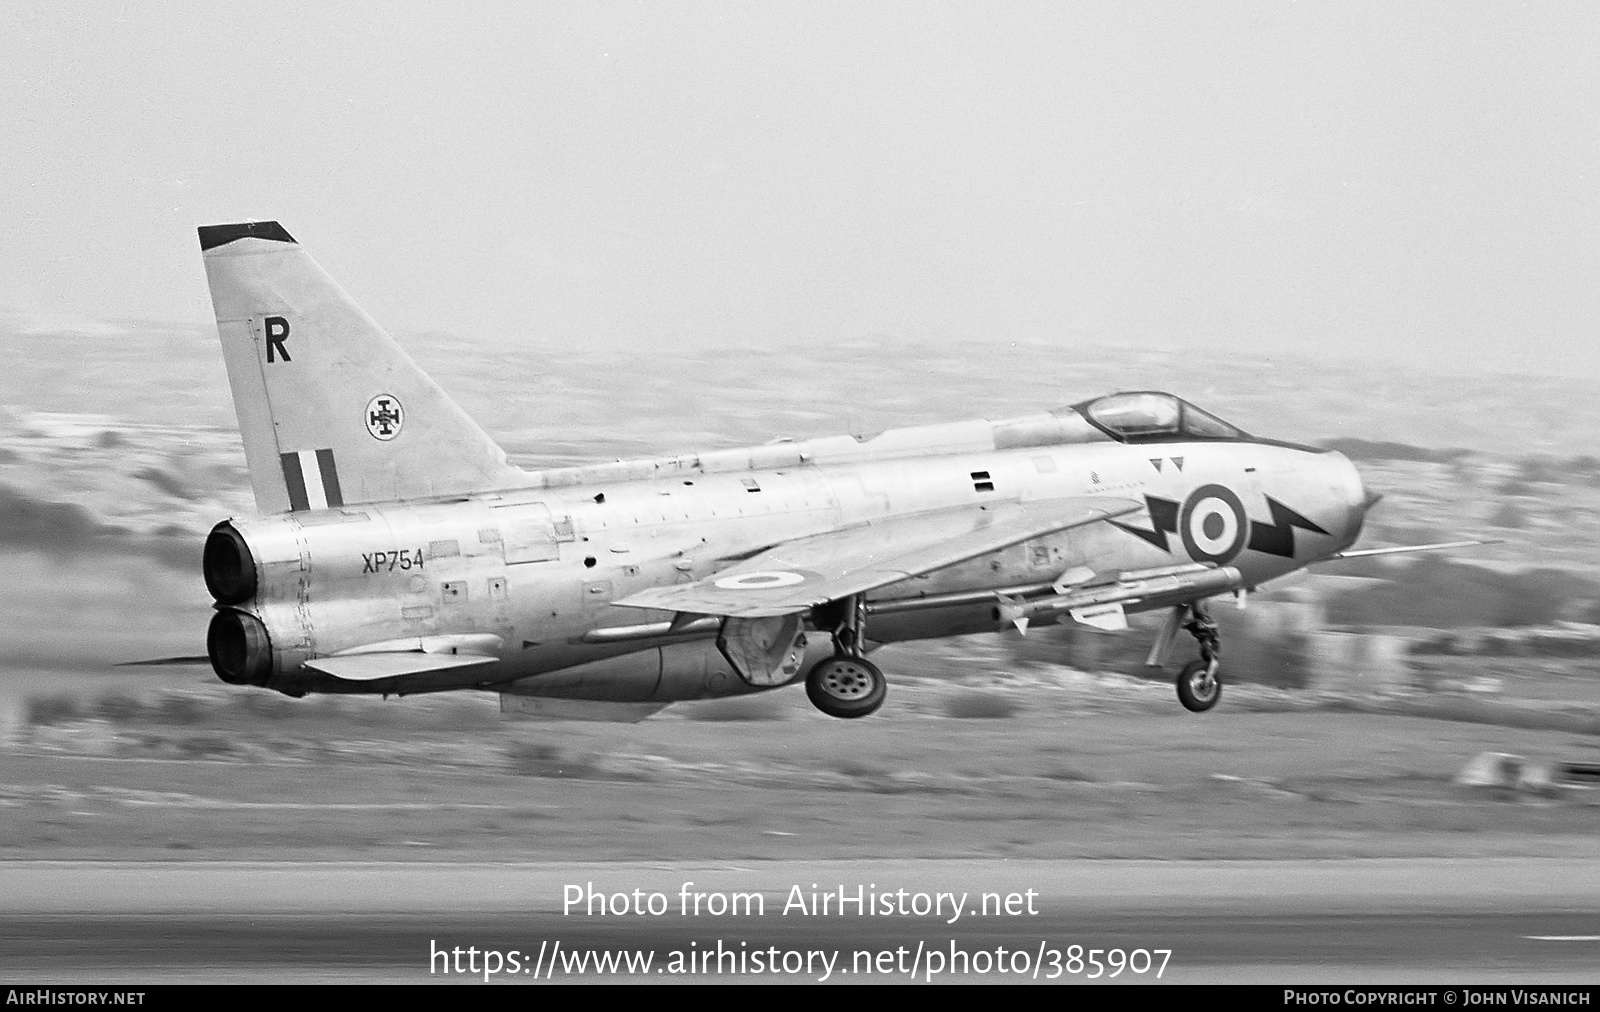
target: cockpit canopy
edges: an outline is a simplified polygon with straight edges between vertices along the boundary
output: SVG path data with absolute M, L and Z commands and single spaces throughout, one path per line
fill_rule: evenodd
M 1238 440 L 1251 438 L 1247 433 L 1171 394 L 1152 391 L 1140 391 L 1111 394 L 1077 404 L 1072 407 L 1094 426 L 1120 442 L 1137 443 L 1206 440 Z

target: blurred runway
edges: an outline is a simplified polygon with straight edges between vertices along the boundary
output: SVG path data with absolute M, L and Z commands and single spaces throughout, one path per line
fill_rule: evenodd
M 1042 965 L 1044 979 L 1082 980 L 1093 968 L 1071 969 L 1068 949 L 1173 950 L 1160 980 L 1172 982 L 1339 983 L 1592 982 L 1600 956 L 1600 886 L 1589 862 L 1557 860 L 1423 860 L 1317 862 L 1001 861 L 978 860 L 616 864 L 184 863 L 11 862 L 0 866 L 0 975 L 7 983 L 142 982 L 482 982 L 482 974 L 460 973 L 430 954 L 459 947 L 523 955 L 522 976 L 502 971 L 494 980 L 533 981 L 529 966 L 542 947 L 652 950 L 653 966 L 631 979 L 729 981 L 753 979 L 749 954 L 762 949 L 839 952 L 831 980 L 858 980 L 879 952 L 898 952 L 871 974 L 877 980 L 908 980 L 913 953 L 1004 949 L 1013 967 Z M 689 977 L 663 973 L 672 952 L 718 950 L 746 957 Z M 816 916 L 793 905 L 842 892 L 895 912 Z M 628 913 L 563 912 L 563 900 L 591 888 Z M 736 893 L 761 894 L 765 912 L 713 915 L 706 910 Z M 942 894 L 967 894 L 962 915 L 952 921 L 953 899 L 937 915 L 914 910 Z M 553 979 L 595 979 L 593 968 L 581 973 L 557 969 Z M 1120 973 L 1119 981 L 1154 980 L 1153 970 Z M 794 979 L 821 978 L 820 963 Z M 995 897 L 987 915 L 978 910 L 985 893 Z M 701 913 L 683 911 L 699 893 Z

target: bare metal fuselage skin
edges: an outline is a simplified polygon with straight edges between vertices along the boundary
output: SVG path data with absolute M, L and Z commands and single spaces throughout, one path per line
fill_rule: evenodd
M 1104 574 L 1200 563 L 1217 565 L 1218 541 L 1232 541 L 1223 562 L 1238 574 L 1228 589 L 1253 587 L 1350 546 L 1360 531 L 1365 494 L 1355 468 L 1340 454 L 1250 439 L 1126 443 L 1107 437 L 1070 408 L 1006 422 L 979 421 L 890 431 L 867 441 L 840 437 L 670 458 L 529 473 L 527 485 L 444 500 L 358 505 L 229 521 L 247 547 L 257 578 L 250 598 L 218 608 L 258 619 L 267 642 L 251 641 L 259 684 L 295 695 L 311 692 L 411 693 L 478 687 L 525 695 L 623 702 L 686 700 L 754 691 L 716 648 L 716 620 L 612 604 L 641 590 L 705 579 L 735 560 L 795 538 L 966 504 L 1098 496 L 1151 504 L 1148 512 L 1050 534 L 868 593 L 869 641 L 880 643 L 1009 628 L 998 592 L 1047 584 L 1075 568 Z M 497 661 L 357 682 L 333 677 L 303 664 L 373 644 L 454 636 Z M 1198 496 L 1229 498 L 1243 511 L 1238 530 L 1192 512 Z M 826 634 L 812 634 L 800 672 L 832 651 Z M 1154 593 L 1123 602 L 1133 612 L 1179 603 Z M 934 607 L 897 607 L 908 599 L 957 597 Z

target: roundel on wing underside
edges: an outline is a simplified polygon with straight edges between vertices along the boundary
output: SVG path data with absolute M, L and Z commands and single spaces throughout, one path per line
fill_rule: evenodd
M 714 581 L 714 586 L 726 590 L 758 590 L 782 588 L 796 585 L 805 582 L 806 578 L 803 574 L 790 571 L 760 571 L 722 577 Z
M 1248 534 L 1248 521 L 1240 498 L 1224 485 L 1210 484 L 1196 489 L 1185 501 L 1179 517 L 1179 532 L 1188 555 L 1195 561 L 1223 565 L 1235 558 L 1244 548 Z

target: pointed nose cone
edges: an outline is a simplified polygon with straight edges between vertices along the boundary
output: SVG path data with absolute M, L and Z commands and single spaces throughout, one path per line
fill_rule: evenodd
M 1343 550 L 1355 542 L 1359 536 L 1368 510 L 1382 499 L 1382 494 L 1368 492 L 1356 466 L 1342 453 L 1330 452 L 1336 472 L 1336 481 L 1343 494 L 1348 509 L 1346 522 L 1343 526 L 1337 550 Z

